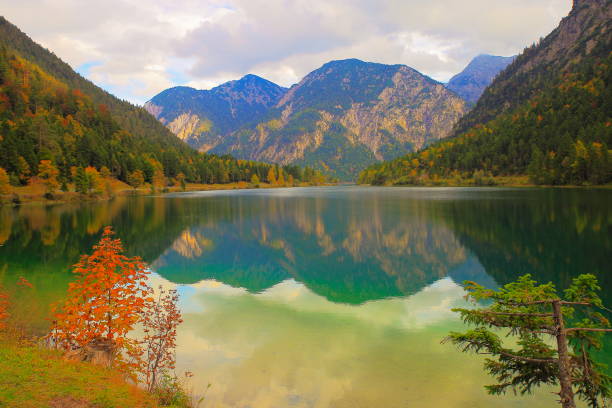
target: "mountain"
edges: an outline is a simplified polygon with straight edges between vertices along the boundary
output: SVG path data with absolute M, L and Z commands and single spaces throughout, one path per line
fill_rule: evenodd
M 329 62 L 311 73 L 287 91 L 259 78 L 242 115 L 231 116 L 229 103 L 198 99 L 200 95 L 216 94 L 218 87 L 207 92 L 173 88 L 153 98 L 147 108 L 168 125 L 172 130 L 203 150 L 221 154 L 229 153 L 241 158 L 287 164 L 291 163 L 311 166 L 345 180 L 354 179 L 358 172 L 370 163 L 399 156 L 449 135 L 453 126 L 466 111 L 466 102 L 439 83 L 404 65 L 388 65 L 364 62 L 356 59 Z M 244 102 L 234 100 L 234 106 L 243 106 Z M 189 134 L 206 135 L 199 140 Z M 167 121 L 180 119 L 180 126 Z M 231 82 L 218 88 L 232 88 Z M 165 112 L 172 112 L 167 119 L 163 116 Z M 241 97 L 240 92 L 233 92 L 234 97 Z M 214 120 L 211 113 L 197 113 L 215 111 Z M 270 108 L 262 114 L 266 105 Z M 185 132 L 187 128 L 197 130 Z
M 479 98 L 487 86 L 492 82 L 495 77 L 513 61 L 515 57 L 507 57 L 488 55 L 479 55 L 472 60 L 462 72 L 452 77 L 447 84 L 447 88 L 455 92 L 464 99 L 472 104 L 476 103 Z
M 188 87 L 176 87 L 168 89 L 155 96 L 144 105 L 145 109 L 165 125 L 180 138 L 194 147 L 207 151 L 221 143 L 222 137 L 257 119 L 266 113 L 268 109 L 276 104 L 285 93 L 286 89 L 255 75 L 249 74 L 238 80 L 228 82 L 209 90 L 198 90 Z
M 0 166 L 8 172 L 14 184 L 27 182 L 30 176 L 37 175 L 40 160 L 50 160 L 58 168 L 60 182 L 68 182 L 73 180 L 73 167 L 107 167 L 115 178 L 126 181 L 130 173 L 140 169 L 144 174 L 145 180 L 151 182 L 155 172 L 161 169 L 165 177 L 172 178 L 183 172 L 188 181 L 208 183 L 225 183 L 235 181 L 250 181 L 255 173 L 261 181 L 266 180 L 272 165 L 200 153 L 179 139 L 145 110 L 113 96 L 73 71 L 71 67 L 49 51 L 40 46 L 4 18 L 0 17 Z M 294 167 L 282 169 L 284 181 L 290 175 L 299 182 L 304 174 L 314 177 L 319 175 Z M 220 90 L 230 99 L 234 88 L 242 88 L 246 93 L 250 85 L 248 77 L 245 84 Z M 280 177 L 281 169 L 275 168 L 275 176 Z
M 612 142 L 612 14 L 612 0 L 575 0 L 572 9 L 555 30 L 537 44 L 530 46 L 496 77 L 492 84 L 486 89 L 474 108 L 457 123 L 452 137 L 429 147 L 420 152 L 389 162 L 370 167 L 360 175 L 360 181 L 366 183 L 440 183 L 451 179 L 458 183 L 466 183 L 471 178 L 474 183 L 484 174 L 495 176 L 529 175 L 535 184 L 600 184 L 612 181 L 612 159 L 609 149 Z

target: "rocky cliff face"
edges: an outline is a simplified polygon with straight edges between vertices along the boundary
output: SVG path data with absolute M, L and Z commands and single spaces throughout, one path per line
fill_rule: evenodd
M 369 63 L 354 59 L 330 62 L 309 74 L 299 83 L 287 90 L 253 75 L 220 86 L 209 91 L 200 91 L 184 87 L 171 88 L 159 94 L 146 104 L 147 109 L 182 139 L 201 150 L 221 154 L 229 153 L 241 158 L 287 164 L 293 163 L 311 166 L 350 181 L 366 166 L 377 161 L 394 158 L 449 135 L 454 125 L 466 111 L 466 102 L 439 83 L 406 66 Z
M 286 89 L 255 75 L 247 75 L 239 80 L 231 81 L 209 90 L 198 90 L 187 87 L 177 87 L 166 90 L 157 95 L 145 104 L 145 109 L 163 123 L 180 138 L 195 147 L 205 151 L 212 149 L 221 142 L 223 136 L 236 130 L 248 123 L 258 120 L 270 107 L 274 106 L 286 91 Z
M 252 128 L 246 128 L 227 137 L 212 151 L 230 153 L 236 156 L 285 164 L 294 163 L 310 165 L 333 174 L 342 179 L 350 180 L 368 164 L 381 160 L 392 158 L 421 147 L 430 142 L 448 136 L 453 126 L 466 110 L 465 102 L 441 84 L 406 66 L 376 64 L 352 59 L 330 62 L 306 76 L 301 82 L 291 88 L 268 114 L 268 118 Z
M 456 93 L 470 103 L 475 104 L 487 86 L 492 82 L 495 77 L 513 61 L 515 57 L 505 57 L 489 55 L 479 55 L 473 59 L 463 71 L 451 78 L 446 87 Z

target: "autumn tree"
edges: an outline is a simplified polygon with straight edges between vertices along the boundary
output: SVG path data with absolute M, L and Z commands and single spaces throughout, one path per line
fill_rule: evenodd
M 251 183 L 255 185 L 258 185 L 260 182 L 260 180 L 257 174 L 253 174 L 251 178 Z
M 176 330 L 182 320 L 178 305 L 178 294 L 175 290 L 165 291 L 161 287 L 156 297 L 147 282 L 149 271 L 139 257 L 125 257 L 121 240 L 113 238 L 113 230 L 107 226 L 99 243 L 93 247 L 92 255 L 83 255 L 72 271 L 77 275 L 75 282 L 69 284 L 68 294 L 63 304 L 53 307 L 53 323 L 48 337 L 54 345 L 70 353 L 101 345 L 110 351 L 110 362 L 135 380 L 141 377 L 151 391 L 155 388 L 159 375 L 173 369 L 175 364 Z M 130 336 L 136 324 L 144 329 L 144 336 L 139 338 Z
M 58 181 L 59 170 L 53 164 L 50 160 L 41 160 L 39 166 L 39 171 L 38 175 L 43 181 L 45 188 L 47 194 L 52 194 L 58 189 L 60 185 Z
M 166 184 L 166 180 L 162 169 L 156 169 L 154 172 L 151 185 L 153 191 L 160 191 L 164 188 Z
M 140 187 L 144 184 L 144 175 L 142 171 L 140 170 L 136 170 L 128 175 L 128 184 L 130 184 L 133 188 L 135 190 Z
M 285 180 L 284 176 L 283 171 L 282 169 L 278 169 L 278 175 L 277 184 L 281 186 L 284 186 L 285 184 Z
M 93 342 L 104 342 L 112 348 L 114 357 L 118 357 L 119 366 L 129 372 L 138 368 L 138 364 L 133 362 L 142 354 L 136 341 L 128 338 L 128 334 L 140 320 L 147 303 L 153 300 L 150 296 L 152 291 L 147 284 L 148 271 L 139 257 L 130 258 L 124 255 L 124 250 L 121 241 L 113 238 L 113 232 L 110 227 L 106 227 L 99 243 L 94 246 L 92 255 L 83 255 L 72 271 L 76 274 L 76 280 L 69 284 L 66 300 L 58 307 L 54 307 L 54 317 L 49 337 L 57 347 L 67 350 L 83 348 Z M 129 363 L 126 355 L 132 359 Z
M 181 314 L 178 308 L 178 294 L 176 290 L 165 291 L 162 286 L 159 286 L 157 296 L 155 301 L 150 303 L 143 316 L 142 324 L 145 335 L 142 343 L 145 349 L 143 371 L 145 383 L 149 391 L 153 391 L 157 385 L 158 380 L 160 376 L 175 368 L 175 353 L 177 328 L 182 321 Z
M 268 183 L 273 185 L 276 184 L 276 177 L 273 166 L 272 168 L 271 166 L 270 168 L 267 175 L 267 181 Z
M 111 177 L 111 173 L 107 166 L 102 166 L 100 170 L 100 176 L 105 179 L 107 179 Z
M 10 194 L 11 190 L 10 181 L 9 177 L 5 169 L 0 167 L 0 195 L 5 195 Z
M 606 332 L 611 332 L 610 323 L 600 311 L 604 307 L 597 293 L 601 290 L 594 275 L 584 274 L 574 279 L 571 285 L 560 299 L 553 283 L 539 284 L 526 275 L 498 290 L 487 289 L 473 282 L 466 282 L 467 297 L 477 306 L 481 301 L 489 305 L 485 307 L 452 309 L 460 314 L 463 322 L 476 327 L 464 333 L 452 332 L 445 340 L 458 346 L 463 351 L 492 356 L 485 359 L 485 369 L 496 378 L 497 384 L 485 387 L 490 394 L 499 395 L 509 390 L 523 394 L 532 392 L 533 388 L 547 384 L 559 384 L 560 405 L 564 408 L 576 408 L 575 395 L 593 407 L 604 407 L 603 401 L 611 396 L 612 377 L 606 374 L 604 366 L 595 361 L 592 352 L 601 348 L 600 337 Z M 500 329 L 506 329 L 507 335 L 516 337 L 516 348 L 506 347 L 499 334 Z
M 101 193 L 102 191 L 102 181 L 99 173 L 95 167 L 89 166 L 84 170 L 87 181 L 88 192 Z

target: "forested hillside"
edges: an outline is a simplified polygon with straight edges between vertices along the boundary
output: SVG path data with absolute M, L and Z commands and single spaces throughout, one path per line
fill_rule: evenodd
M 474 109 L 458 123 L 455 137 L 439 142 L 419 152 L 388 162 L 372 166 L 360 174 L 360 183 L 389 184 L 435 184 L 450 180 L 456 184 L 464 184 L 466 180 L 492 176 L 529 175 L 533 182 L 539 184 L 600 184 L 612 181 L 612 173 L 609 147 L 612 141 L 612 22 L 612 0 L 583 0 L 575 2 L 571 14 L 561 22 L 559 27 L 538 44 L 528 48 L 499 76 L 485 92 Z
M 266 181 L 274 165 L 234 159 L 230 156 L 217 156 L 198 153 L 180 140 L 144 110 L 114 97 L 83 78 L 53 54 L 35 43 L 2 17 L 0 23 L 0 166 L 8 172 L 13 184 L 26 184 L 30 177 L 38 174 L 41 160 L 49 160 L 58 169 L 60 182 L 64 183 L 74 178 L 75 168 L 94 167 L 99 170 L 106 167 L 112 176 L 125 181 L 136 171 L 141 171 L 146 181 L 151 182 L 156 171 L 167 178 L 173 178 L 182 173 L 190 181 L 208 183 L 224 183 L 236 181 L 250 181 L 255 174 L 259 180 Z M 311 169 L 305 172 L 295 167 L 279 169 L 277 165 L 272 174 L 273 178 L 292 176 L 296 180 L 317 176 Z

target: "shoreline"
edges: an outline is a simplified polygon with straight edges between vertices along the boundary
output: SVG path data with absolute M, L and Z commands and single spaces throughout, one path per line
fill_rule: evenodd
M 329 186 L 334 185 L 329 183 L 319 184 L 302 183 L 291 185 L 276 185 L 265 183 L 254 184 L 245 182 L 236 182 L 224 184 L 211 184 L 187 183 L 185 189 L 178 186 L 165 187 L 162 191 L 152 191 L 150 186 L 142 187 L 135 189 L 118 180 L 111 181 L 115 186 L 110 195 L 107 193 L 95 193 L 83 194 L 73 191 L 69 191 L 65 192 L 61 191 L 55 192 L 52 199 L 47 198 L 42 185 L 36 184 L 20 187 L 13 187 L 11 193 L 4 196 L 0 196 L 0 207 L 6 206 L 7 207 L 35 204 L 49 205 L 86 202 L 99 202 L 108 201 L 118 197 L 148 196 L 165 195 L 171 193 L 206 191 L 241 190 L 250 189 L 269 189 L 303 187 Z

